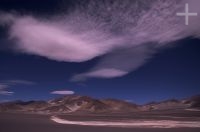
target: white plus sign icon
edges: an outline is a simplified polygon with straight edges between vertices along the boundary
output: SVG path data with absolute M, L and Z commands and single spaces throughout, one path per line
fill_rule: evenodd
M 186 3 L 185 8 L 185 12 L 183 13 L 178 13 L 175 15 L 180 16 L 185 16 L 185 25 L 189 25 L 189 16 L 196 16 L 199 14 L 195 13 L 190 13 L 189 10 L 189 5 L 190 4 Z

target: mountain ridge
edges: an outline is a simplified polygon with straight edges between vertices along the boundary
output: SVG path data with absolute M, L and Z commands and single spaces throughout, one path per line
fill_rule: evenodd
M 66 96 L 65 96 L 54 99 L 47 101 L 21 101 L 19 100 L 17 101 L 0 103 L 0 112 L 21 112 L 42 113 L 115 113 L 136 112 L 145 111 L 166 110 L 180 109 L 185 110 L 189 109 L 191 110 L 195 109 L 196 110 L 200 110 L 200 95 L 196 95 L 191 97 L 179 100 L 175 99 L 169 99 L 164 101 L 158 102 L 152 102 L 142 105 L 140 105 L 128 102 L 123 100 L 113 99 L 96 99 L 88 96 L 72 95 L 68 95 Z

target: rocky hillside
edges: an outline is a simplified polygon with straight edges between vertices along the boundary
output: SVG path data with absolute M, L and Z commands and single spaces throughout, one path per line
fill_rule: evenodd
M 85 96 L 71 95 L 70 96 L 66 96 L 59 98 L 47 101 L 31 101 L 27 102 L 19 101 L 10 102 L 2 103 L 0 105 L 0 112 L 26 112 L 47 113 L 78 113 L 78 112 L 82 113 L 86 112 L 87 113 L 107 113 L 122 112 L 120 113 L 128 112 L 147 111 L 164 110 L 181 109 L 185 110 L 188 109 L 193 110 L 191 109 L 200 110 L 200 96 L 193 96 L 193 97 L 181 100 L 177 100 L 173 99 L 160 102 L 155 102 L 149 103 L 145 105 L 139 105 L 120 100 L 112 99 L 108 99 L 100 100 Z
M 144 105 L 141 107 L 143 111 L 144 110 L 164 110 L 179 109 L 200 109 L 200 95 L 196 95 L 198 96 L 193 96 L 193 97 L 180 100 L 172 99 L 160 102 L 155 102 L 149 103 L 145 105 Z

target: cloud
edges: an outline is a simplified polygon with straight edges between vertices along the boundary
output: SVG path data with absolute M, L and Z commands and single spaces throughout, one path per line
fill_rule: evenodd
M 0 95 L 13 95 L 15 93 L 10 91 L 5 91 L 3 90 L 1 91 L 0 89 Z
M 35 85 L 36 83 L 31 81 L 23 80 L 7 80 L 3 82 L 11 85 Z
M 13 86 L 18 85 L 34 85 L 35 83 L 30 81 L 24 80 L 3 80 L 5 81 L 0 81 L 0 95 L 13 95 L 14 93 L 15 92 L 11 91 L 6 90 Z
M 0 84 L 0 95 L 11 95 L 15 93 L 13 92 L 5 90 L 10 87 L 9 86 L 4 84 Z
M 71 80 L 72 81 L 83 81 L 87 78 L 109 78 L 120 77 L 125 75 L 129 73 L 130 71 L 135 70 L 147 62 L 147 60 L 151 58 L 151 56 L 155 51 L 149 46 L 151 44 L 147 45 L 139 46 L 132 48 L 116 50 L 101 59 L 101 61 L 97 63 L 97 64 L 94 68 L 89 71 L 85 73 L 74 75 Z
M 97 56 L 104 54 L 107 50 L 106 45 L 110 45 L 118 41 L 118 39 L 114 40 L 110 39 L 109 41 L 105 41 L 105 37 L 103 33 L 97 32 L 92 30 L 90 31 L 81 31 L 78 29 L 70 29 L 70 25 L 66 24 L 58 23 L 54 20 L 46 22 L 47 21 L 41 21 L 35 18 L 30 16 L 18 17 L 16 16 L 12 24 L 10 28 L 10 39 L 16 39 L 17 41 L 16 47 L 15 47 L 17 51 L 24 52 L 29 54 L 33 54 L 49 58 L 55 60 L 59 61 L 76 62 L 81 62 L 89 60 Z M 104 43 L 104 45 L 101 46 L 101 43 Z
M 60 90 L 62 91 L 52 91 L 51 94 L 65 95 L 71 95 L 75 93 L 74 91 Z
M 11 40 L 16 43 L 12 46 L 17 52 L 42 56 L 52 60 L 68 62 L 84 62 L 92 59 L 98 56 L 102 56 L 102 58 L 97 65 L 86 72 L 75 75 L 71 80 L 78 81 L 93 77 L 100 78 L 110 78 L 123 76 L 131 72 L 136 70 L 147 62 L 156 52 L 175 44 L 170 42 L 172 42 L 189 37 L 200 38 L 200 17 L 191 17 L 189 26 L 184 26 L 184 17 L 177 17 L 175 13 L 184 11 L 185 2 L 188 2 L 192 11 L 200 13 L 198 5 L 199 1 L 197 0 L 147 0 L 144 2 L 140 0 L 118 0 L 112 1 L 108 0 L 104 1 L 94 0 L 89 0 L 86 7 L 82 4 L 75 6 L 73 10 L 66 12 L 68 13 L 58 14 L 49 18 L 36 17 L 28 15 L 20 15 L 5 13 L 1 13 L 0 22 L 1 25 L 8 25 L 9 29 L 8 33 Z
M 71 79 L 71 81 L 84 81 L 86 77 L 90 77 L 90 78 L 94 77 L 103 78 L 111 78 L 120 76 L 124 76 L 124 75 L 128 74 L 128 72 L 119 70 L 117 69 L 112 68 L 108 69 L 101 69 L 85 73 L 76 75 L 72 77 L 74 78 Z
M 0 84 L 0 90 L 8 88 L 9 86 L 4 84 Z

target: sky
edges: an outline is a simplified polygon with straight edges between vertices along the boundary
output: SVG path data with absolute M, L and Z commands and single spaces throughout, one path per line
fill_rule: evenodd
M 189 3 L 190 11 L 200 13 L 200 9 L 195 5 L 198 5 L 198 0 L 173 0 L 169 1 L 163 0 L 148 0 L 144 1 L 138 0 L 69 0 L 64 1 L 58 0 L 45 0 L 41 1 L 33 0 L 28 1 L 24 0 L 1 0 L 0 6 L 0 102 L 16 100 L 46 100 L 65 95 L 71 95 L 73 94 L 91 96 L 95 98 L 114 98 L 141 104 L 153 101 L 160 101 L 172 98 L 180 99 L 196 95 L 200 93 L 200 44 L 200 16 L 190 17 L 188 27 L 184 22 L 185 18 L 176 16 L 176 12 L 183 12 L 185 3 Z

